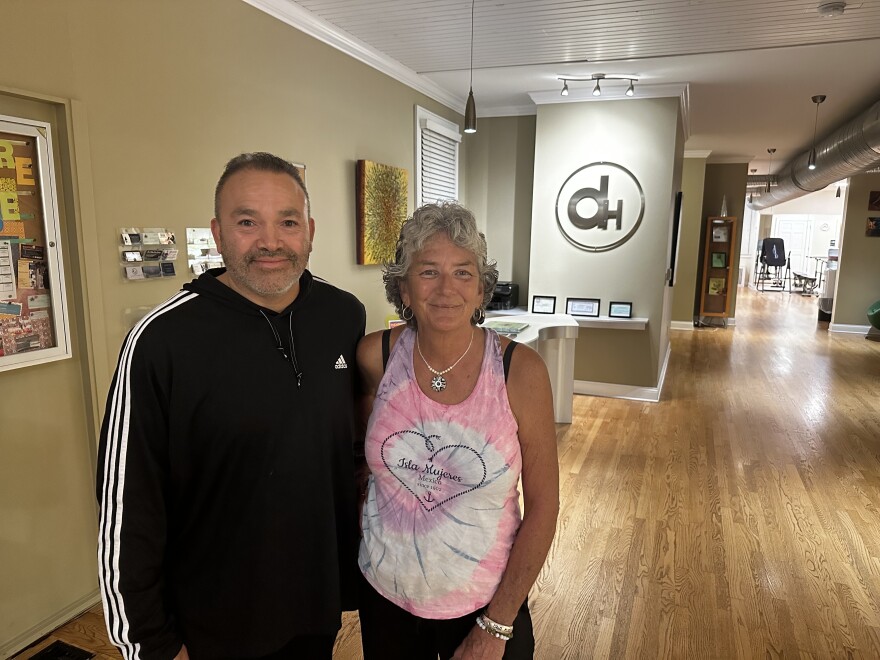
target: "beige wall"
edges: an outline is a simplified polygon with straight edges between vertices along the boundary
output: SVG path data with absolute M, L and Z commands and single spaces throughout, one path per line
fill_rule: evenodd
M 703 193 L 706 163 L 705 158 L 685 158 L 683 162 L 682 175 L 682 204 L 678 256 L 673 294 L 672 321 L 692 323 L 694 319 L 694 297 L 697 290 L 698 264 L 700 257 Z
M 490 258 L 497 260 L 500 280 L 517 282 L 520 287 L 520 304 L 525 305 L 528 299 L 529 253 L 531 229 L 532 195 L 535 140 L 535 116 L 480 119 L 477 133 L 469 137 L 465 175 L 471 208 L 479 219 L 484 222 Z
M 80 214 L 68 218 L 82 245 L 67 245 L 68 268 L 74 316 L 79 316 L 96 349 L 87 364 L 69 360 L 55 372 L 44 365 L 0 374 L 2 484 L 3 543 L 0 547 L 0 646 L 95 590 L 93 475 L 94 441 L 91 393 L 101 410 L 120 345 L 131 319 L 126 311 L 161 302 L 190 279 L 181 257 L 176 278 L 136 283 L 122 280 L 116 234 L 120 226 L 168 226 L 182 238 L 186 226 L 207 226 L 212 214 L 212 190 L 226 160 L 241 151 L 268 150 L 305 164 L 317 227 L 311 270 L 361 297 L 368 310 L 368 329 L 377 329 L 390 309 L 384 299 L 379 268 L 355 265 L 354 203 L 355 161 L 364 158 L 409 169 L 412 211 L 415 103 L 460 124 L 461 115 L 238 0 L 153 0 L 146 2 L 107 0 L 3 0 L 3 54 L 0 88 L 70 99 L 73 153 L 67 166 Z M 39 413 L 51 403 L 52 416 Z
M 851 178 L 846 201 L 836 293 L 832 315 L 832 325 L 846 325 L 867 326 L 866 309 L 880 298 L 880 237 L 869 237 L 865 235 L 867 217 L 880 217 L 880 211 L 868 211 L 868 196 L 871 191 L 880 190 L 880 174 L 866 174 Z
M 0 92 L 0 115 L 27 117 L 56 126 L 51 135 L 59 198 L 62 250 L 67 262 L 67 301 L 71 311 L 70 323 L 73 358 L 0 373 L 0 545 L 0 657 L 7 657 L 17 642 L 19 646 L 40 632 L 33 628 L 44 621 L 49 626 L 60 623 L 94 600 L 97 592 L 95 542 L 97 526 L 94 492 L 91 402 L 87 386 L 89 367 L 82 312 L 83 300 L 70 275 L 77 273 L 79 239 L 72 218 L 71 180 L 63 173 L 68 151 L 65 127 L 68 111 L 62 104 L 28 100 Z

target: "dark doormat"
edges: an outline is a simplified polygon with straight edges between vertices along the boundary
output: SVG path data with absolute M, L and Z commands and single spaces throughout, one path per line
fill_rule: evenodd
M 56 641 L 38 653 L 32 656 L 32 660 L 87 660 L 95 656 L 95 654 L 65 643 L 61 641 Z

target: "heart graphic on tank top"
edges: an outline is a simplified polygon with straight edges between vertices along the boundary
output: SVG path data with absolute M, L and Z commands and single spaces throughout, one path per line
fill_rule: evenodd
M 418 501 L 426 511 L 430 511 L 453 499 L 479 488 L 486 481 L 487 471 L 485 462 L 480 454 L 469 446 L 458 444 L 440 445 L 440 435 L 427 436 L 417 431 L 407 430 L 393 433 L 384 440 L 381 449 L 381 457 L 387 469 Z

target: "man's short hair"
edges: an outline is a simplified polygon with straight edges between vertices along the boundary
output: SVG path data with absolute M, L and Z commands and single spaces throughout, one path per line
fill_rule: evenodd
M 241 154 L 229 160 L 215 188 L 214 203 L 214 217 L 219 220 L 219 201 L 222 190 L 229 178 L 237 172 L 248 170 L 266 171 L 286 174 L 292 177 L 302 190 L 305 196 L 307 217 L 311 217 L 309 193 L 298 168 L 290 162 L 267 152 L 254 152 Z

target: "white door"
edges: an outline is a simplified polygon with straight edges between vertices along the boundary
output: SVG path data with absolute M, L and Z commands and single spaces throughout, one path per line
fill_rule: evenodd
M 773 218 L 771 236 L 783 239 L 786 253 L 790 256 L 790 263 L 792 272 L 806 272 L 807 266 L 805 258 L 808 252 L 810 233 L 810 223 L 807 216 L 797 215 L 780 215 Z

